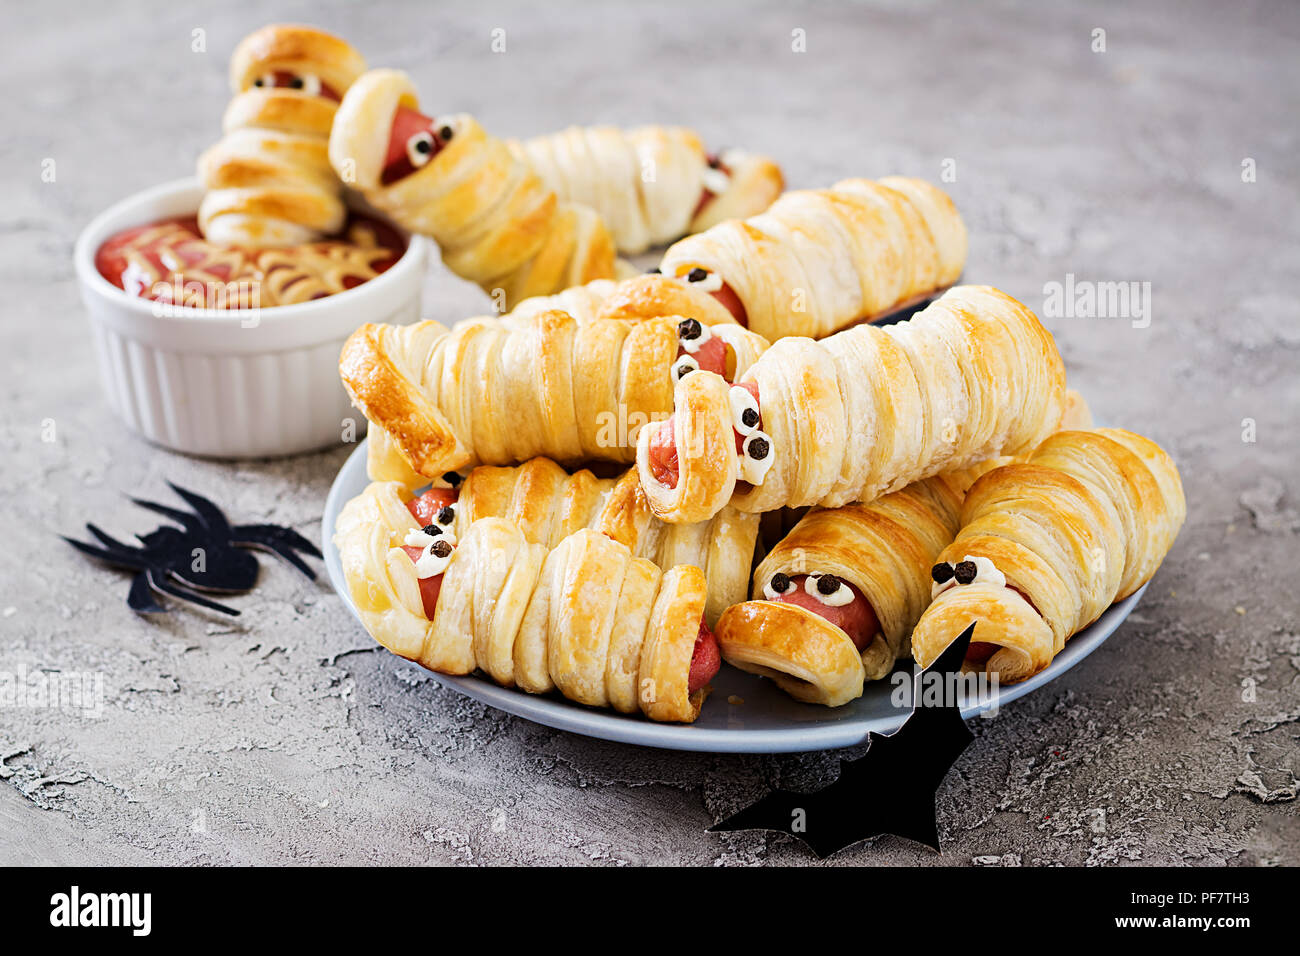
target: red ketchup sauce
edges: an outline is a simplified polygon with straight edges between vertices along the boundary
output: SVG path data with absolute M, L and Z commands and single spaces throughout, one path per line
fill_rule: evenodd
M 319 242 L 283 248 L 258 248 L 213 244 L 203 237 L 195 217 L 164 220 L 118 232 L 97 249 L 94 263 L 101 276 L 130 295 L 175 306 L 216 309 L 241 309 L 287 305 L 317 299 L 351 289 L 387 271 L 405 253 L 406 241 L 395 228 L 375 218 L 353 215 L 339 236 Z

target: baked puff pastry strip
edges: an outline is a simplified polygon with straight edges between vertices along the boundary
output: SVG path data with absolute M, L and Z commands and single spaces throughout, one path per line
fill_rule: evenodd
M 754 574 L 752 600 L 728 608 L 715 628 L 723 658 L 743 670 L 769 677 L 798 700 L 834 707 L 862 695 L 864 682 L 886 676 L 898 660 L 910 656 L 909 634 L 929 602 L 930 568 L 956 534 L 962 498 L 958 485 L 946 476 L 937 475 L 869 503 L 811 510 L 763 560 Z
M 440 673 L 462 675 L 479 669 L 501 685 L 540 694 L 554 689 L 580 703 L 642 713 L 654 720 L 688 722 L 696 718 L 719 664 L 716 642 L 702 619 L 706 600 L 704 574 L 699 568 L 680 566 L 665 572 L 599 531 L 580 530 L 549 551 L 504 519 L 489 517 L 473 523 L 459 541 L 421 531 L 410 511 L 387 495 L 368 491 L 347 504 L 339 516 L 335 538 L 351 597 L 368 632 L 390 651 Z
M 967 231 L 954 205 L 943 191 L 920 179 L 888 177 L 879 180 L 847 179 L 829 189 L 787 192 L 764 213 L 744 220 L 730 220 L 677 242 L 665 252 L 660 268 L 664 274 L 708 291 L 725 303 L 740 322 L 772 341 L 784 336 L 825 337 L 856 322 L 878 318 L 924 300 L 955 283 L 963 270 L 967 251 Z
M 607 126 L 572 127 L 557 133 L 508 143 L 515 156 L 528 164 L 559 198 L 594 208 L 608 226 L 619 252 L 634 254 L 708 228 L 726 219 L 743 218 L 762 212 L 780 195 L 784 185 L 780 169 L 771 159 L 729 149 L 715 156 L 706 152 L 696 132 L 680 127 L 648 126 L 625 130 Z
M 230 60 L 230 85 L 235 95 L 224 114 L 224 137 L 199 158 L 198 175 L 207 191 L 199 206 L 198 223 L 206 239 L 219 243 L 285 247 L 313 242 L 341 231 L 347 215 L 341 187 L 328 159 L 328 136 L 341 98 L 367 67 L 361 55 L 341 39 L 307 26 L 276 24 L 262 28 L 241 41 Z
M 702 521 L 727 502 L 747 513 L 810 505 L 834 507 L 856 501 L 869 501 L 928 476 L 969 467 L 997 455 L 1017 455 L 1033 448 L 1059 426 L 1065 403 L 1065 371 L 1051 335 L 1027 307 L 989 286 L 955 287 L 909 321 L 885 327 L 858 326 L 820 341 L 799 337 L 778 340 L 729 388 L 689 377 L 677 383 L 674 416 L 640 430 L 636 464 L 651 507 L 664 521 Z
M 443 261 L 452 271 L 494 294 L 498 289 L 507 307 L 532 296 L 549 294 L 596 279 L 619 276 L 613 240 L 595 210 L 559 199 L 527 164 L 515 157 L 504 142 L 489 135 L 472 116 L 461 114 L 434 119 L 420 113 L 416 89 L 405 72 L 375 69 L 358 79 L 343 98 L 330 134 L 329 158 L 342 181 L 358 188 L 371 204 L 411 231 L 431 236 L 441 248 Z
M 699 374 L 733 377 L 744 372 L 767 345 L 763 339 L 735 325 L 709 327 L 694 319 L 662 318 L 634 322 L 607 320 L 580 322 L 560 311 L 547 311 L 506 322 L 487 320 L 462 323 L 449 333 L 436 323 L 422 322 L 408 326 L 364 325 L 347 340 L 340 356 L 340 375 L 355 404 L 384 431 L 403 459 L 413 471 L 431 478 L 472 463 L 511 464 L 542 456 L 568 463 L 597 460 L 632 463 L 637 432 L 647 423 L 671 413 L 673 381 Z
M 599 478 L 586 469 L 570 472 L 549 459 L 537 458 L 516 467 L 480 466 L 464 477 L 451 472 L 418 494 L 399 482 L 372 482 L 366 493 L 384 504 L 383 511 L 398 516 L 405 507 L 423 529 L 462 538 L 472 524 L 486 517 L 501 517 L 520 529 L 529 541 L 553 548 L 575 532 L 590 527 L 627 546 L 634 556 L 648 558 L 665 571 L 679 564 L 696 566 L 705 572 L 707 581 L 706 621 L 711 627 L 725 608 L 746 598 L 748 579 L 758 534 L 759 517 L 726 508 L 711 520 L 697 525 L 669 525 L 658 520 L 649 509 L 633 469 L 616 478 Z
M 1006 465 L 983 475 L 970 489 L 963 505 L 960 531 L 933 568 L 933 599 L 913 631 L 912 644 L 916 660 L 925 667 L 973 622 L 975 628 L 965 667 L 993 674 L 1002 682 L 1022 681 L 1045 668 L 1071 637 L 1097 619 L 1107 607 L 1137 590 L 1151 578 L 1175 539 L 1187 512 L 1180 479 L 1172 459 L 1152 441 L 1122 429 L 1061 431 L 1047 439 L 1024 462 Z

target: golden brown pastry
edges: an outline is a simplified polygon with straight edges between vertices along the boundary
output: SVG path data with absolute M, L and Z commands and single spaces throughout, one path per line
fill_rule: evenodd
M 829 507 L 873 499 L 931 475 L 967 468 L 994 456 L 1024 453 L 1056 429 L 1064 410 L 1066 376 L 1052 337 L 1028 308 L 989 286 L 956 286 L 909 321 L 884 327 L 858 326 L 817 342 L 804 338 L 784 338 L 773 345 L 731 386 L 690 375 L 676 385 L 672 418 L 643 427 L 638 438 L 637 467 L 651 507 L 665 521 L 704 521 L 727 501 L 746 513 L 809 505 Z
M 704 573 L 696 567 L 679 566 L 662 573 L 651 561 L 633 556 L 626 546 L 595 530 L 580 530 L 551 550 L 530 541 L 516 525 L 495 516 L 474 522 L 460 539 L 424 532 L 406 507 L 374 492 L 375 484 L 340 512 L 335 539 L 352 599 L 369 633 L 392 652 L 440 673 L 462 675 L 481 670 L 501 685 L 540 694 L 554 689 L 580 703 L 631 713 L 639 711 L 654 720 L 688 722 L 696 718 L 719 664 L 716 643 L 703 620 L 706 599 Z
M 408 508 L 423 528 L 432 523 L 462 538 L 471 524 L 485 517 L 502 517 L 520 529 L 529 541 L 553 548 L 576 531 L 590 527 L 626 545 L 636 557 L 648 558 L 665 571 L 684 563 L 704 570 L 708 582 L 706 620 L 712 626 L 725 608 L 745 598 L 760 517 L 725 508 L 711 520 L 697 525 L 668 525 L 654 517 L 646 502 L 633 469 L 616 478 L 598 478 L 585 468 L 571 473 L 547 458 L 537 458 L 516 467 L 479 466 L 462 479 L 454 472 L 434 481 L 429 488 L 418 495 L 398 482 L 375 482 L 369 492 L 385 502 L 386 509 L 397 513 L 399 506 Z
M 969 489 L 962 510 L 960 531 L 933 568 L 933 599 L 914 630 L 911 647 L 919 664 L 927 666 L 972 623 L 976 624 L 965 667 L 993 674 L 1003 683 L 1022 680 L 1044 669 L 1070 638 L 1096 619 L 1110 604 L 1133 593 L 1151 578 L 1175 539 L 1187 512 L 1180 479 L 1172 459 L 1152 441 L 1128 431 L 1106 428 L 1088 431 L 1062 431 L 1051 436 L 1022 463 L 1007 464 L 984 475 Z
M 929 601 L 930 569 L 939 553 L 956 535 L 962 497 L 957 485 L 944 475 L 923 480 L 867 504 L 852 504 L 833 509 L 812 509 L 764 559 L 754 574 L 752 600 L 726 609 L 715 629 L 724 659 L 743 670 L 767 676 L 798 700 L 836 707 L 862 695 L 864 682 L 887 676 L 897 660 L 910 656 L 909 633 Z
M 727 305 L 740 323 L 773 341 L 784 336 L 825 337 L 856 322 L 878 318 L 928 298 L 956 282 L 963 270 L 967 249 L 967 231 L 949 196 L 924 180 L 888 176 L 879 180 L 847 179 L 828 190 L 787 192 L 764 213 L 745 220 L 726 221 L 672 245 L 661 262 L 662 273 L 712 293 Z
M 417 93 L 407 74 L 396 70 L 374 70 L 359 78 L 344 97 L 330 134 L 329 158 L 342 181 L 359 189 L 371 203 L 410 231 L 431 236 L 441 248 L 443 261 L 452 271 L 502 298 L 507 308 L 527 298 L 618 275 L 613 241 L 595 210 L 558 199 L 529 166 L 512 155 L 505 143 L 487 134 L 472 116 L 461 114 L 434 119 L 419 112 Z
M 626 130 L 610 127 L 571 127 L 554 134 L 508 143 L 515 156 L 527 163 L 559 198 L 591 207 L 604 219 L 619 251 L 634 254 L 708 228 L 726 219 L 743 218 L 762 212 L 782 193 L 782 172 L 772 160 L 734 149 L 710 156 L 694 131 L 679 127 L 649 126 Z
M 437 323 L 423 322 L 408 326 L 364 325 L 345 343 L 340 360 L 340 375 L 355 404 L 387 434 L 377 454 L 390 461 L 393 449 L 412 471 L 430 478 L 474 463 L 511 464 L 545 456 L 564 463 L 596 461 L 632 462 L 637 432 L 647 423 L 671 412 L 673 379 L 714 372 L 731 378 L 747 369 L 767 343 L 736 325 L 707 326 L 694 319 L 660 318 L 634 322 L 602 319 L 580 322 L 561 311 L 546 311 L 504 321 L 489 319 L 462 323 L 449 333 Z M 382 476 L 403 480 L 399 467 L 381 467 Z
M 223 120 L 225 137 L 199 157 L 199 177 L 207 190 L 197 215 L 203 235 L 212 242 L 261 246 L 290 246 L 318 241 L 341 230 L 347 215 L 340 184 L 328 161 L 328 137 L 339 101 L 365 69 L 363 57 L 343 40 L 311 27 L 275 23 L 249 35 L 237 46 L 230 63 L 230 83 L 234 95 Z

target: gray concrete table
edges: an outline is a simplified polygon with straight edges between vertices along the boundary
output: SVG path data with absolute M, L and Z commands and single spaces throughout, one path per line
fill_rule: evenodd
M 288 460 L 229 464 L 188 459 L 146 445 L 113 417 L 100 393 L 69 258 L 78 229 L 112 200 L 190 171 L 198 152 L 218 136 L 227 57 L 239 37 L 270 19 L 314 22 L 349 37 L 373 63 L 411 70 L 429 102 L 474 112 L 494 132 L 528 135 L 573 123 L 675 121 L 780 158 L 795 187 L 898 172 L 945 181 L 972 229 L 968 280 L 996 284 L 1046 315 L 1077 385 L 1104 419 L 1153 436 L 1180 462 L 1191 514 L 1179 540 L 1136 613 L 1105 646 L 1060 680 L 974 725 L 977 738 L 938 793 L 942 856 L 889 836 L 840 854 L 833 864 L 1300 863 L 1296 794 L 1300 664 L 1296 588 L 1300 320 L 1292 291 L 1300 260 L 1297 169 L 1300 72 L 1300 9 L 1288 4 L 1179 5 L 903 4 L 798 7 L 655 3 L 608 9 L 564 2 L 438 11 L 430 5 L 239 2 L 188 14 L 160 4 L 133 20 L 116 5 L 40 3 L 7 8 L 0 71 L 3 87 L 3 417 L 0 433 L 0 670 L 103 674 L 105 699 L 98 717 L 32 706 L 0 709 L 0 863 L 808 863 L 801 844 L 768 834 L 707 835 L 703 828 L 775 784 L 813 787 L 834 771 L 835 755 L 753 758 L 654 752 L 557 733 L 472 703 L 373 645 L 323 581 L 313 585 L 271 560 L 235 623 L 184 611 L 143 620 L 125 609 L 126 578 L 84 560 L 56 538 L 91 518 L 121 535 L 150 526 L 125 493 L 166 497 L 165 478 L 209 493 L 241 519 L 290 523 L 314 538 L 325 494 L 348 449 Z M 1136 282 L 1149 291 L 1125 318 L 1086 318 L 1053 306 L 1051 283 Z M 437 270 L 426 287 L 426 314 L 451 321 L 483 306 L 479 292 Z M 490 52 L 495 28 L 505 30 L 506 52 Z M 205 30 L 206 52 L 192 52 L 193 30 Z

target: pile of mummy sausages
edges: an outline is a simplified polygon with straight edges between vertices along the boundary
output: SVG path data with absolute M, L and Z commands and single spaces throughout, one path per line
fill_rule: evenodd
M 1150 440 L 1120 428 L 1093 428 L 1085 402 L 1070 389 L 1054 339 L 1028 307 L 990 286 L 960 285 L 968 233 L 951 199 L 935 185 L 914 178 L 846 179 L 826 189 L 787 191 L 774 161 L 738 150 L 708 153 L 694 132 L 676 127 L 578 128 L 526 141 L 498 140 L 469 115 L 433 113 L 404 72 L 367 68 L 343 41 L 306 27 L 274 25 L 247 38 L 235 55 L 254 65 L 240 74 L 294 103 L 311 101 L 299 130 L 292 109 L 277 110 L 277 134 L 301 135 L 327 151 L 332 178 L 304 168 L 301 183 L 339 196 L 352 189 L 407 231 L 432 238 L 449 270 L 480 285 L 500 306 L 493 314 L 451 323 L 361 324 L 340 355 L 341 381 L 369 422 L 368 487 L 341 511 L 335 538 L 353 602 L 372 637 L 395 653 L 443 674 L 476 674 L 504 686 L 663 721 L 695 721 L 721 667 L 757 673 L 809 705 L 842 706 L 911 658 L 924 666 L 974 623 L 966 667 L 1012 683 L 1042 671 L 1070 638 L 1153 576 L 1186 516 L 1180 480 L 1171 458 Z M 619 257 L 666 245 L 659 267 L 642 273 Z M 929 302 L 903 322 L 872 323 Z M 283 167 L 262 189 L 287 189 Z M 266 206 L 291 217 L 292 202 Z

